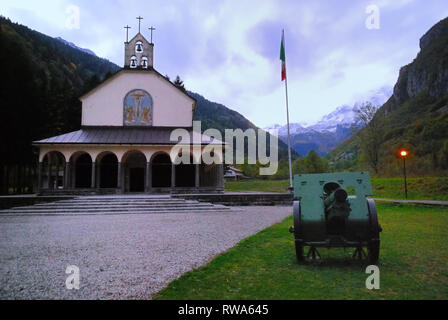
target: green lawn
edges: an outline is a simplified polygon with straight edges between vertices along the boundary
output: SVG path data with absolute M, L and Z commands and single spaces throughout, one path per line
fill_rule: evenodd
M 324 259 L 300 266 L 296 263 L 293 236 L 287 231 L 292 222 L 291 217 L 240 242 L 236 246 L 214 259 L 207 265 L 191 272 L 174 281 L 157 295 L 155 299 L 448 299 L 448 232 L 448 209 L 439 207 L 425 207 L 379 203 L 377 206 L 382 227 L 380 260 L 381 284 L 380 290 L 366 290 L 365 285 L 366 276 L 364 263 L 351 260 L 351 249 L 325 249 L 319 250 Z
M 423 178 L 408 178 L 408 199 L 421 200 L 443 200 L 448 201 L 448 178 L 446 177 L 436 178 L 427 177 Z M 226 191 L 251 191 L 274 192 L 285 192 L 289 184 L 289 180 L 245 180 L 247 181 L 226 182 L 225 187 Z M 402 178 L 372 178 L 372 185 L 375 197 L 398 199 L 404 199 L 404 186 Z

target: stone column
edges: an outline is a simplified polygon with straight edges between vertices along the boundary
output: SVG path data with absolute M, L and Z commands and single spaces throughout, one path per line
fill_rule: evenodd
M 200 185 L 200 164 L 195 164 L 195 188 L 198 189 L 199 189 Z
M 47 156 L 48 160 L 47 165 L 48 165 L 47 170 L 47 181 L 48 189 L 51 189 L 51 164 L 50 157 L 49 155 Z
M 39 193 L 42 187 L 42 168 L 43 164 L 44 163 L 40 162 L 39 161 L 37 171 L 38 176 L 37 187 L 37 193 Z
M 117 187 L 120 191 L 120 192 L 124 191 L 122 189 L 122 166 L 121 162 L 118 162 L 117 165 Z
M 223 164 L 219 164 L 217 168 L 218 175 L 217 180 L 218 180 L 217 183 L 218 188 L 223 189 L 224 187 L 224 166 Z
M 146 165 L 146 171 L 145 188 L 145 192 L 149 193 L 150 191 L 151 193 L 152 183 L 152 167 L 150 162 L 147 162 Z
M 99 188 L 101 187 L 101 167 L 100 163 L 97 163 L 96 166 L 96 187 Z
M 74 162 L 73 168 L 70 163 L 70 184 L 72 189 L 75 189 L 76 183 L 76 165 Z
M 91 178 L 91 187 L 93 190 L 96 186 L 96 162 L 92 162 L 92 167 L 91 171 L 92 169 Z
M 70 186 L 70 162 L 66 162 L 65 165 L 64 182 L 64 189 L 68 189 Z
M 172 189 L 175 188 L 175 165 L 176 164 L 172 163 L 171 170 L 171 187 Z

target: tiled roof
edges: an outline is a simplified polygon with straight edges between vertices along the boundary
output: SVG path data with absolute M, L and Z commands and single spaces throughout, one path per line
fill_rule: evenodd
M 37 145 L 42 144 L 106 144 L 157 145 L 174 145 L 176 144 L 181 140 L 171 141 L 170 136 L 172 131 L 178 128 L 166 127 L 88 127 L 84 127 L 80 130 L 32 142 Z M 222 142 L 202 134 L 202 144 L 208 144 L 212 142 L 215 144 L 222 144 Z M 190 143 L 192 143 L 193 136 L 192 132 L 192 128 L 179 128 L 182 129 L 186 129 L 190 134 Z

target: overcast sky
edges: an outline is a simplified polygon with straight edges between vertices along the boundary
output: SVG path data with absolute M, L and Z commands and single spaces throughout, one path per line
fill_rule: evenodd
M 400 67 L 411 62 L 419 51 L 419 38 L 433 25 L 448 15 L 448 0 L 397 0 L 343 1 L 339 0 L 299 1 L 226 0 L 222 1 L 158 1 L 100 0 L 44 1 L 26 0 L 16 1 L 0 0 L 0 14 L 50 36 L 61 37 L 82 47 L 91 49 L 99 56 L 106 58 L 121 66 L 123 62 L 125 34 L 124 25 L 130 24 L 130 38 L 138 29 L 137 15 L 143 16 L 142 31 L 149 40 L 148 26 L 155 26 L 154 38 L 155 48 L 154 66 L 160 73 L 169 75 L 172 79 L 178 74 L 184 81 L 187 89 L 198 93 L 213 101 L 219 102 L 241 113 L 257 125 L 263 127 L 276 123 L 286 124 L 284 83 L 280 81 L 281 67 L 279 56 L 281 32 L 285 28 L 287 67 L 291 122 L 314 121 L 343 104 L 349 104 L 364 97 L 368 92 L 386 85 L 394 86 Z M 71 4 L 79 8 L 79 29 L 69 17 Z M 375 11 L 367 7 L 373 4 L 379 8 L 379 20 L 371 20 Z M 372 26 L 380 28 L 366 28 L 366 19 Z

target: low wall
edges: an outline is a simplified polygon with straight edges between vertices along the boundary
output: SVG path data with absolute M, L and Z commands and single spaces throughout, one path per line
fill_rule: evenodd
M 195 200 L 203 202 L 208 202 L 230 206 L 292 206 L 293 198 L 293 194 L 283 193 L 224 193 L 220 194 L 180 194 L 172 195 L 172 197 L 185 199 L 190 200 Z
M 32 195 L 28 196 L 27 195 L 23 196 L 0 196 L 0 209 L 7 209 L 15 207 L 27 206 L 32 205 L 39 203 L 53 202 L 56 201 L 72 199 L 75 197 L 73 196 L 36 196 Z

